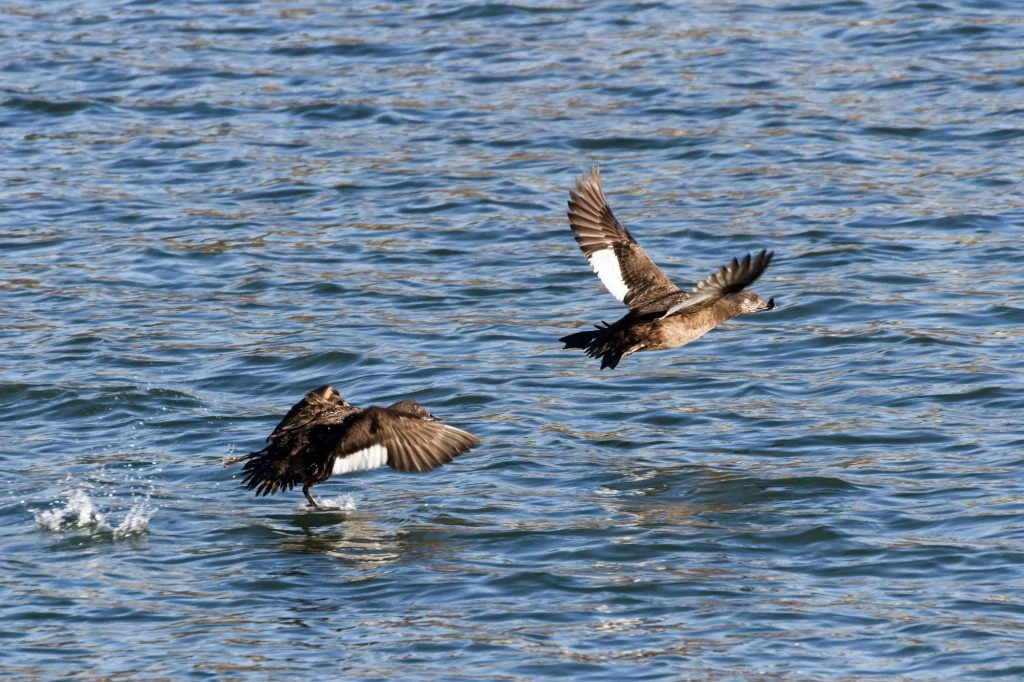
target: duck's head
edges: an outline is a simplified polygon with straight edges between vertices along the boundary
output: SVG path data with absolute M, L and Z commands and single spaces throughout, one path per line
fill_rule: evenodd
M 773 310 L 776 306 L 773 297 L 766 301 L 754 292 L 750 291 L 743 291 L 733 295 L 736 314 L 747 314 Z
M 424 406 L 413 400 L 403 400 L 397 402 L 390 406 L 390 409 L 400 412 L 404 414 L 432 421 L 438 421 L 438 419 L 427 410 Z
M 305 399 L 310 402 L 334 404 L 344 403 L 345 401 L 337 390 L 331 385 L 325 385 L 309 391 L 305 395 Z

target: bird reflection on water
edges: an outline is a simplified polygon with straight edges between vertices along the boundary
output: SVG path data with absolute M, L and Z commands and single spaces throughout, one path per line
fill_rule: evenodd
M 400 558 L 404 551 L 402 539 L 396 531 L 386 526 L 371 512 L 351 510 L 311 513 L 303 509 L 287 515 L 274 515 L 270 517 L 279 548 L 284 553 L 325 555 L 342 561 L 350 567 L 358 569 L 371 569 L 388 564 Z

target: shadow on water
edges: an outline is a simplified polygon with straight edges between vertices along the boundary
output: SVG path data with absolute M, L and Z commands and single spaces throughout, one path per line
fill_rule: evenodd
M 366 572 L 398 562 L 429 562 L 440 556 L 451 558 L 451 546 L 445 538 L 447 533 L 424 532 L 407 520 L 389 518 L 370 512 L 352 510 L 311 512 L 306 510 L 290 514 L 271 514 L 263 525 L 272 532 L 262 543 L 265 547 L 286 555 L 316 555 L 339 561 L 348 579 L 359 580 L 369 576 Z
M 658 467 L 617 468 L 615 480 L 604 483 L 597 491 L 597 499 L 602 506 L 606 505 L 618 512 L 646 521 L 705 524 L 716 515 L 741 513 L 753 517 L 789 513 L 804 503 L 811 507 L 824 504 L 831 498 L 839 500 L 858 491 L 857 486 L 833 476 L 753 476 L 735 469 L 724 469 L 695 465 L 670 465 Z

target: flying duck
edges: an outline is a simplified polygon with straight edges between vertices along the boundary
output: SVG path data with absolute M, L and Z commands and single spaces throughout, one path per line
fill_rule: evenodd
M 594 165 L 588 178 L 585 171 L 570 192 L 568 218 L 576 240 L 597 275 L 611 294 L 629 307 L 629 312 L 613 324 L 595 325 L 596 329 L 574 333 L 560 339 L 566 349 L 583 349 L 590 357 L 601 358 L 601 368 L 615 368 L 623 356 L 642 351 L 671 349 L 690 343 L 734 316 L 775 309 L 774 299 L 764 300 L 755 293 L 744 289 L 758 279 L 772 261 L 773 252 L 764 250 L 733 260 L 700 282 L 689 292 L 681 291 L 648 256 L 627 229 L 618 222 L 607 203 L 601 186 L 599 168 Z
M 305 497 L 313 507 L 323 509 L 309 492 L 312 486 L 323 482 L 332 476 L 388 466 L 403 472 L 428 472 L 481 444 L 479 439 L 466 431 L 440 423 L 426 408 L 412 400 L 399 401 L 388 407 L 372 406 L 364 409 L 349 404 L 332 385 L 326 385 L 310 391 L 293 406 L 269 436 L 264 449 L 227 460 L 225 467 L 244 461 L 242 484 L 258 496 L 272 494 L 302 484 Z

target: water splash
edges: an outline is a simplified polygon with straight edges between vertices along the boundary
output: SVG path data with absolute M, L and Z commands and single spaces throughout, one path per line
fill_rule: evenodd
M 329 507 L 333 510 L 346 511 L 353 511 L 357 509 L 355 501 L 352 495 L 346 494 L 335 498 L 319 498 L 318 503 L 323 507 Z M 310 507 L 304 502 L 297 507 L 301 510 L 310 510 Z
M 82 530 L 91 535 L 109 535 L 116 539 L 139 535 L 147 531 L 149 522 L 156 510 L 149 507 L 147 498 L 134 502 L 120 522 L 116 526 L 107 520 L 107 516 L 98 510 L 93 501 L 84 490 L 74 489 L 69 494 L 64 506 L 43 511 L 32 511 L 36 524 L 40 528 L 53 532 L 62 532 L 74 529 Z

